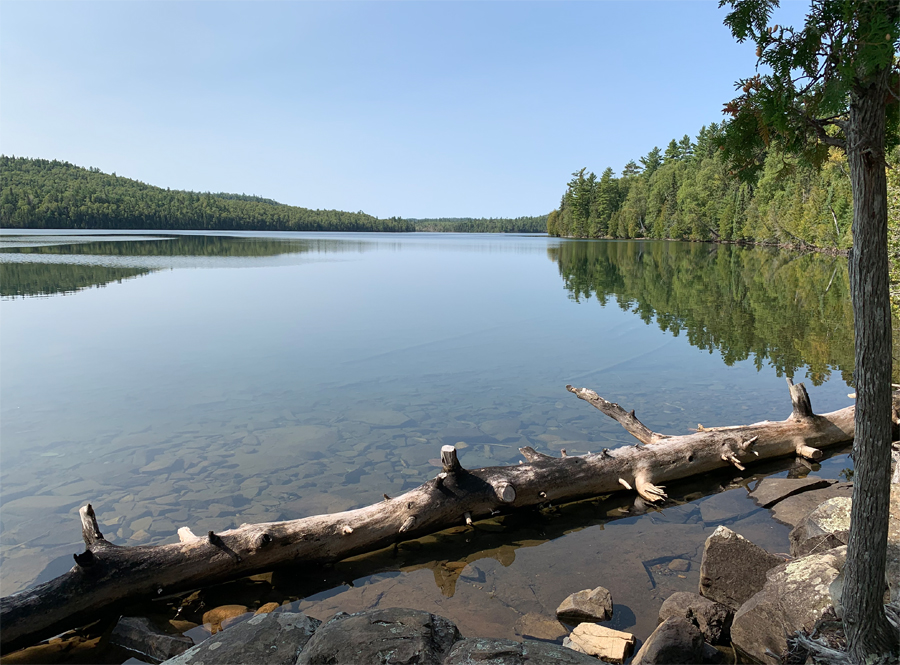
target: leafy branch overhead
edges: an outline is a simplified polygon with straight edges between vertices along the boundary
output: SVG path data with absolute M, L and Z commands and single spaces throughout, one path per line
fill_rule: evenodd
M 828 158 L 830 146 L 847 150 L 847 126 L 851 94 L 864 92 L 860 89 L 874 72 L 889 68 L 887 115 L 887 150 L 896 145 L 900 120 L 900 62 L 895 55 L 900 48 L 900 33 L 895 15 L 886 10 L 890 2 L 814 1 L 804 26 L 798 29 L 770 23 L 777 2 L 721 0 L 720 7 L 727 5 L 732 8 L 725 21 L 739 42 L 751 40 L 757 44 L 757 73 L 751 77 L 739 80 L 736 86 L 741 94 L 725 105 L 723 111 L 732 118 L 727 124 L 723 146 L 725 157 L 732 161 L 744 178 L 751 178 L 762 169 L 768 148 L 775 142 L 785 152 L 799 155 L 813 166 L 821 166 Z

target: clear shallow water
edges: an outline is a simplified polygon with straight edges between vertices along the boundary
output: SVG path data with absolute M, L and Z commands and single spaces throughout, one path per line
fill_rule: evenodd
M 817 412 L 846 407 L 853 348 L 844 259 L 703 244 L 569 241 L 536 236 L 393 234 L 98 235 L 54 233 L 0 235 L 0 527 L 0 590 L 6 595 L 66 571 L 81 545 L 77 508 L 90 500 L 108 540 L 125 545 L 174 542 L 180 525 L 200 531 L 356 508 L 416 486 L 437 472 L 440 445 L 457 443 L 465 467 L 517 463 L 523 444 L 554 455 L 563 447 L 571 454 L 631 443 L 622 429 L 565 391 L 566 383 L 587 386 L 631 409 L 653 430 L 682 434 L 692 427 L 781 419 L 791 411 L 782 373 L 806 380 Z M 742 488 L 651 514 L 600 503 L 560 528 L 557 514 L 494 527 L 403 545 L 390 561 L 340 566 L 315 587 L 268 580 L 268 591 L 322 619 L 337 610 L 406 604 L 446 614 L 468 635 L 514 636 L 516 621 L 525 613 L 550 614 L 567 593 L 603 584 L 623 608 L 612 622 L 645 638 L 655 625 L 654 605 L 674 590 L 696 589 L 701 545 L 718 522 L 744 520 L 742 534 L 773 550 L 785 551 L 787 530 L 756 509 Z M 697 564 L 682 577 L 666 573 L 665 561 L 680 553 Z M 830 460 L 831 476 L 850 462 Z M 251 605 L 246 588 L 229 587 Z

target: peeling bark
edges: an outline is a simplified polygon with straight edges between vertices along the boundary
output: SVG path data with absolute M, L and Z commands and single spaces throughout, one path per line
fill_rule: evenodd
M 445 446 L 440 450 L 443 469 L 435 478 L 402 495 L 363 508 L 283 522 L 247 524 L 231 530 L 197 536 L 187 526 L 178 529 L 179 543 L 154 546 L 121 547 L 106 541 L 89 503 L 80 510 L 86 551 L 75 556 L 75 565 L 69 572 L 37 587 L 0 599 L 0 646 L 4 653 L 89 622 L 97 614 L 129 600 L 166 595 L 239 578 L 287 563 L 324 564 L 357 555 L 504 511 L 566 501 L 623 490 L 635 491 L 647 502 L 666 500 L 663 483 L 732 465 L 740 469 L 756 460 L 793 455 L 817 459 L 821 454 L 820 448 L 848 441 L 854 436 L 854 406 L 820 416 L 813 413 L 806 390 L 789 382 L 794 412 L 784 421 L 766 421 L 744 426 L 704 428 L 689 435 L 669 436 L 652 432 L 631 413 L 586 389 L 566 388 L 613 418 L 640 441 L 635 445 L 578 456 L 551 457 L 528 447 L 519 449 L 526 461 L 518 465 L 467 470 L 460 465 L 454 446 Z

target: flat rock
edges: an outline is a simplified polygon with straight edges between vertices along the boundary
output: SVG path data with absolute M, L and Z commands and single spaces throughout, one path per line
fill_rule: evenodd
M 569 623 L 606 621 L 612 618 L 613 612 L 613 602 L 610 592 L 602 586 L 594 589 L 583 590 L 570 595 L 560 604 L 556 611 L 557 617 Z
M 789 497 L 808 491 L 826 488 L 836 483 L 838 481 L 825 479 L 815 476 L 808 476 L 804 478 L 765 478 L 761 480 L 754 490 L 750 492 L 750 497 L 760 506 L 768 508 Z
M 756 662 L 772 664 L 781 663 L 780 656 L 787 651 L 786 636 L 800 630 L 809 631 L 832 605 L 829 587 L 838 576 L 843 566 L 846 555 L 846 547 L 840 547 L 821 554 L 807 556 L 784 563 L 769 571 L 764 587 L 741 607 L 735 615 L 731 630 L 731 640 L 738 650 Z
M 262 663 L 269 665 L 293 665 L 321 622 L 301 613 L 289 612 L 274 612 L 254 616 L 248 620 L 220 632 L 175 658 L 166 661 L 166 665 L 240 665 Z
M 720 525 L 706 541 L 700 569 L 700 594 L 710 599 L 736 610 L 763 587 L 766 581 L 766 572 L 783 562 L 782 558 L 767 552 L 753 543 L 726 527 Z
M 455 643 L 442 665 L 524 665 L 528 664 L 541 665 L 603 665 L 598 659 L 571 649 L 547 643 L 530 641 L 518 642 L 502 639 L 480 638 L 466 638 Z
M 632 653 L 635 643 L 634 635 L 624 632 L 604 627 L 594 623 L 580 623 L 563 642 L 563 646 L 588 655 L 595 656 L 607 662 L 616 664 L 623 663 Z
M 671 560 L 668 565 L 668 569 L 677 572 L 686 572 L 690 570 L 690 561 L 686 559 L 681 559 L 679 558 Z
M 394 608 L 367 611 L 349 615 L 340 612 L 331 620 L 316 631 L 315 635 L 309 641 L 297 661 L 297 665 L 332 665 L 336 663 L 361 663 L 376 665 L 389 663 L 427 665 L 440 665 L 449 653 L 452 646 L 461 637 L 455 625 L 447 619 L 427 612 L 407 609 Z
M 678 665 L 683 664 L 690 665 L 704 662 L 704 641 L 700 630 L 686 618 L 676 617 L 670 617 L 658 626 L 655 631 L 651 634 L 633 659 L 632 665 Z
M 183 653 L 194 646 L 193 640 L 186 636 L 167 633 L 154 626 L 146 617 L 121 617 L 110 635 L 110 643 L 144 655 L 156 661 L 163 661 Z
M 540 614 L 531 612 L 525 614 L 516 621 L 515 627 L 515 631 L 519 636 L 541 640 L 555 641 L 562 638 L 568 634 L 567 630 L 557 619 Z
M 850 515 L 852 504 L 852 497 L 836 497 L 823 502 L 806 517 L 800 521 L 789 534 L 791 556 L 800 557 L 813 553 L 820 553 L 847 544 L 849 539 Z
M 399 427 L 411 422 L 410 417 L 398 411 L 386 410 L 368 410 L 353 413 L 350 417 L 352 420 L 376 427 Z
M 773 518 L 787 525 L 794 527 L 820 504 L 833 497 L 852 496 L 853 483 L 837 482 L 826 488 L 807 491 L 787 498 L 775 504 L 772 508 Z
M 731 521 L 739 519 L 748 515 L 759 509 L 757 505 L 751 500 L 745 488 L 742 487 L 712 495 L 698 503 L 702 520 L 708 524 L 717 524 L 724 521 Z
M 730 628 L 734 612 L 727 606 L 691 592 L 676 592 L 667 598 L 663 603 L 659 611 L 659 623 L 673 617 L 688 619 L 697 626 L 706 641 L 712 644 L 729 644 Z

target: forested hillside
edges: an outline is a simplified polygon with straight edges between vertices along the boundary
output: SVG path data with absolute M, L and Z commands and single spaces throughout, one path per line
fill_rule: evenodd
M 851 245 L 852 199 L 846 157 L 833 147 L 822 165 L 806 164 L 773 148 L 760 157 L 759 168 L 752 177 L 740 179 L 731 169 L 719 150 L 724 125 L 713 124 L 703 127 L 695 139 L 686 136 L 670 142 L 664 151 L 656 147 L 636 162 L 630 161 L 618 177 L 609 167 L 598 177 L 584 169 L 574 174 L 562 198 L 559 209 L 548 215 L 548 232 L 555 236 L 594 238 L 659 238 L 758 242 L 846 249 Z M 900 161 L 895 150 L 891 161 L 896 166 Z
M 112 174 L 105 174 L 94 168 L 87 169 L 65 162 L 0 156 L 0 226 L 5 228 L 150 229 L 176 230 L 183 229 L 291 231 L 414 231 L 414 224 L 397 218 L 380 219 L 361 212 L 354 213 L 331 210 L 314 210 L 281 204 L 275 201 L 255 196 L 219 193 L 202 193 L 164 189 Z
M 547 233 L 547 215 L 532 217 L 502 218 L 444 218 L 422 219 L 407 219 L 403 221 L 414 223 L 416 231 L 431 232 L 484 233 Z

